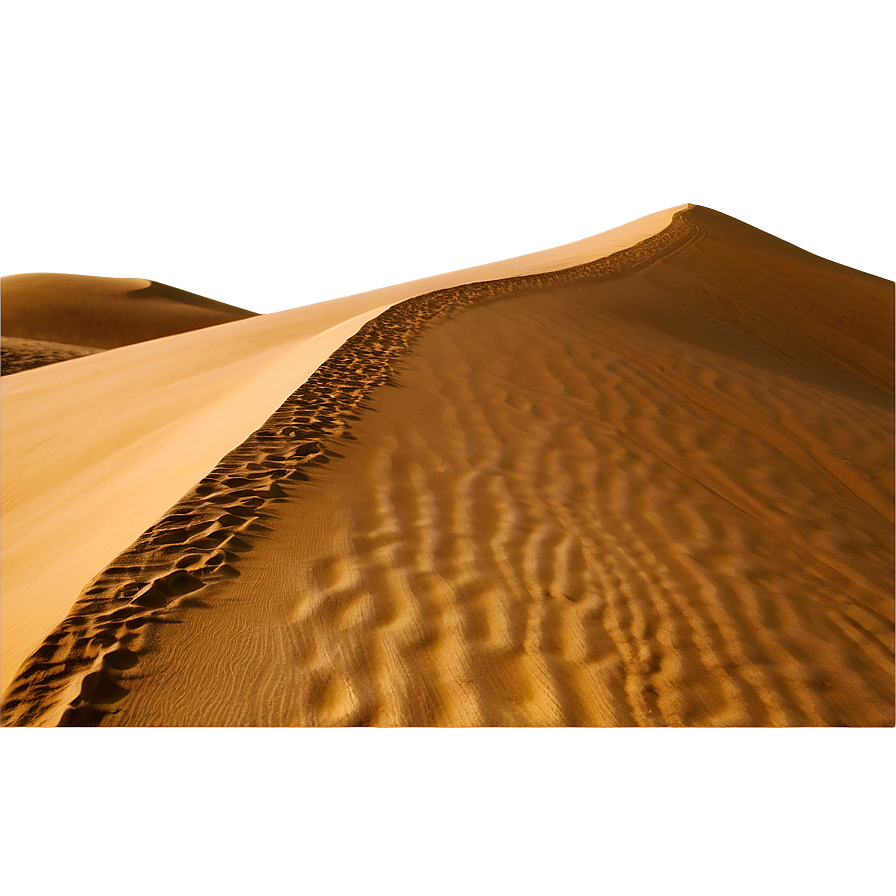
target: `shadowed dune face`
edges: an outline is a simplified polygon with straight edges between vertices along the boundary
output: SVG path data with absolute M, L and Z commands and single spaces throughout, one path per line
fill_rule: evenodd
M 411 300 L 378 317 L 351 339 L 260 429 L 89 587 L 64 624 L 51 634 L 5 697 L 5 723 L 161 725 L 893 725 L 892 284 L 826 262 L 707 209 L 681 215 L 673 246 L 575 277 L 521 278 L 514 288 L 462 288 L 434 300 Z
M 40 273 L 7 276 L 2 278 L 2 329 L 4 337 L 15 337 L 99 349 L 113 348 L 254 316 L 254 312 L 247 311 L 148 280 Z
M 668 285 L 673 294 L 742 330 L 745 336 L 767 346 L 774 352 L 800 360 L 812 369 L 827 369 L 834 361 L 893 392 L 893 343 L 894 321 L 893 283 L 843 266 L 811 254 L 714 210 L 698 207 L 690 212 L 690 217 L 701 226 L 700 250 L 683 256 L 676 265 L 678 280 Z

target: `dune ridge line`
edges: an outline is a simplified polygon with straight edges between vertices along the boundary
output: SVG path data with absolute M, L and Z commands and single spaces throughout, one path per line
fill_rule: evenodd
M 558 270 L 595 260 L 631 246 L 665 228 L 682 205 L 651 214 L 605 232 L 553 248 L 274 313 L 129 345 L 0 379 L 2 527 L 0 531 L 0 585 L 3 595 L 3 624 L 0 628 L 0 693 L 5 692 L 20 665 L 66 615 L 88 582 L 153 524 L 228 453 L 262 425 L 332 352 L 369 320 L 401 300 L 466 283 Z M 86 278 L 105 283 L 110 278 Z
M 667 227 L 635 244 L 599 259 L 559 270 L 480 281 L 439 289 L 393 304 L 346 340 L 274 413 L 264 425 L 223 458 L 212 471 L 87 585 L 67 616 L 22 665 L 3 697 L 2 725 L 96 725 L 127 695 L 119 674 L 136 667 L 150 637 L 162 637 L 174 610 L 202 609 L 201 592 L 207 585 L 240 575 L 239 558 L 270 530 L 264 523 L 276 515 L 276 504 L 290 499 L 319 466 L 339 457 L 340 439 L 352 440 L 352 423 L 368 408 L 363 400 L 381 385 L 396 385 L 391 374 L 422 331 L 447 315 L 524 291 L 584 279 L 606 279 L 638 271 L 684 248 L 700 236 L 700 229 L 686 217 L 686 210 L 676 212 Z

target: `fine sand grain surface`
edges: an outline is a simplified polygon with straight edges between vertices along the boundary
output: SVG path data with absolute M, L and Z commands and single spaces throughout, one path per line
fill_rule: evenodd
M 833 264 L 712 210 L 686 206 L 611 252 L 476 283 L 470 279 L 373 311 L 331 347 L 265 421 L 191 481 L 112 563 L 82 572 L 81 594 L 29 627 L 37 650 L 21 657 L 3 703 L 4 725 L 492 725 L 877 726 L 894 724 L 893 501 L 893 283 Z M 136 347 L 9 377 L 10 384 L 100 363 Z M 245 368 L 235 372 L 206 421 L 219 420 Z M 157 342 L 203 338 L 260 324 L 261 318 Z

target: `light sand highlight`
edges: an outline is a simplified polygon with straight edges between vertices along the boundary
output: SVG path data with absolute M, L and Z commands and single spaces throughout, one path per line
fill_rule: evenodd
M 829 264 L 705 208 L 684 215 L 695 230 L 645 266 L 629 258 L 624 276 L 607 268 L 590 279 L 558 277 L 455 294 L 450 319 L 411 302 L 372 322 L 330 359 L 260 432 L 237 450 L 105 574 L 36 657 L 3 721 L 41 687 L 59 721 L 57 674 L 79 684 L 67 690 L 68 724 L 397 725 L 893 725 L 892 396 L 885 386 L 887 346 L 877 333 L 892 330 L 892 284 L 835 266 L 828 267 L 818 309 L 806 306 L 819 291 L 811 276 Z M 367 381 L 392 335 L 405 340 L 417 315 L 435 323 L 414 344 L 412 356 Z M 742 265 L 764 265 L 763 295 L 755 299 Z M 843 326 L 836 290 L 868 326 Z M 793 321 L 794 302 L 815 322 L 808 332 Z
M 601 235 L 551 250 L 314 305 L 123 347 L 106 353 L 4 378 L 2 393 L 2 567 L 3 619 L 0 655 L 0 690 L 6 690 L 16 669 L 67 612 L 87 582 L 161 516 L 224 455 L 259 427 L 310 374 L 359 327 L 391 305 L 427 291 L 479 280 L 528 274 L 599 258 L 663 229 L 678 209 L 669 209 Z M 123 287 L 105 278 L 85 278 L 120 299 Z M 124 281 L 128 293 L 149 281 Z

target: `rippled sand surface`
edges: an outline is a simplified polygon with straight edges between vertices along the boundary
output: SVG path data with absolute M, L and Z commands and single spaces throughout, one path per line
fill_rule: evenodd
M 7 693 L 4 721 L 12 724 L 503 726 L 877 726 L 894 724 L 892 284 L 824 261 L 709 209 L 691 208 L 678 217 L 666 242 L 574 276 L 546 275 L 436 294 L 391 308 L 349 340 L 287 403 L 90 586 Z

